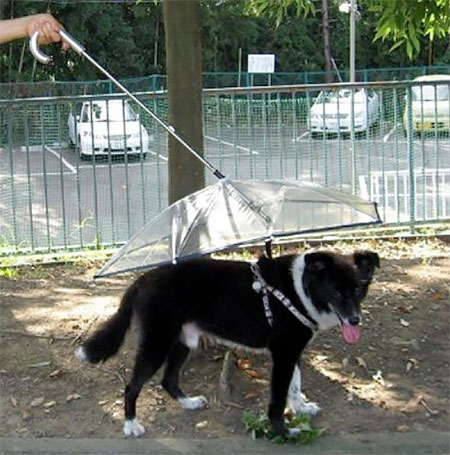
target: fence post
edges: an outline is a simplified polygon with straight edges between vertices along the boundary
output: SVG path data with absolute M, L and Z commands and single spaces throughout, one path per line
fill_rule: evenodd
M 412 87 L 409 83 L 406 89 L 407 121 L 407 156 L 408 162 L 409 184 L 409 197 L 410 215 L 409 220 L 411 233 L 414 233 L 415 227 L 415 184 L 414 161 L 414 134 L 412 114 Z

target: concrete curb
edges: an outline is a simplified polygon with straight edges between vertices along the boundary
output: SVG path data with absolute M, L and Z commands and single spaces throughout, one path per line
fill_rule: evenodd
M 0 454 L 5 455 L 19 454 L 28 455 L 53 455 L 57 454 L 84 455 L 88 454 L 103 455 L 140 455 L 144 454 L 157 455 L 230 455 L 258 454 L 265 455 L 291 454 L 312 455 L 338 455 L 343 454 L 376 455 L 447 455 L 450 451 L 450 433 L 429 431 L 410 433 L 369 433 L 350 435 L 346 434 L 340 435 L 323 436 L 310 446 L 275 445 L 263 440 L 254 441 L 249 438 L 241 437 L 209 440 L 203 439 L 73 439 L 51 438 L 30 439 L 8 438 L 0 438 Z

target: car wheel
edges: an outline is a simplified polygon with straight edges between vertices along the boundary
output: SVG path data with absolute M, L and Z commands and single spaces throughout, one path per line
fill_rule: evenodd
M 91 155 L 87 155 L 83 153 L 82 152 L 81 147 L 78 147 L 78 155 L 81 161 L 91 161 L 92 157 Z
M 370 130 L 375 133 L 376 132 L 379 130 L 380 124 L 379 120 L 377 120 L 371 125 Z
M 78 144 L 75 144 L 75 147 L 78 154 L 80 160 L 85 161 L 90 159 L 90 156 L 82 153 L 81 145 L 81 139 L 82 138 L 78 137 Z

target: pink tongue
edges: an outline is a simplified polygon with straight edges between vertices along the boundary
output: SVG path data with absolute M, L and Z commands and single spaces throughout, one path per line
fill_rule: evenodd
M 345 341 L 351 344 L 357 343 L 360 337 L 360 331 L 358 326 L 354 326 L 347 324 L 342 324 L 341 328 L 342 330 L 342 334 Z

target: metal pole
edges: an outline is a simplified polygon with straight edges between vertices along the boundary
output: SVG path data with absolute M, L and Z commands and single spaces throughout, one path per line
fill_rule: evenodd
M 237 86 L 239 87 L 241 86 L 241 82 L 242 64 L 242 49 L 240 46 L 238 53 L 238 75 Z
M 350 0 L 350 50 L 349 73 L 349 79 L 350 83 L 355 83 L 355 20 L 357 5 L 356 0 Z M 352 171 L 352 194 L 356 194 L 356 158 L 355 143 L 354 120 L 354 89 L 352 86 L 351 97 L 351 149 Z
M 349 81 L 354 84 L 355 80 L 355 24 L 357 5 L 357 0 L 350 0 L 350 57 L 349 68 L 350 72 L 349 77 Z

